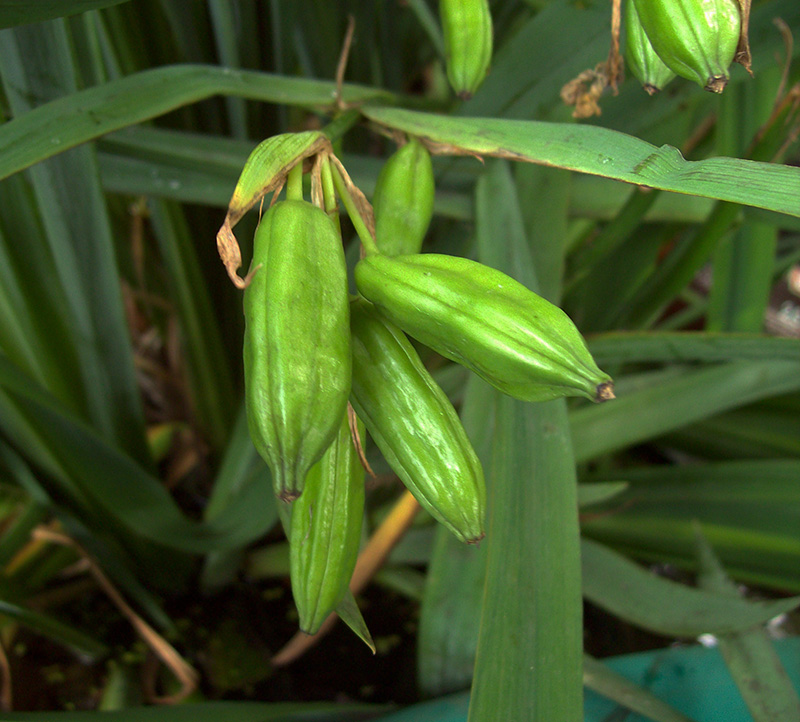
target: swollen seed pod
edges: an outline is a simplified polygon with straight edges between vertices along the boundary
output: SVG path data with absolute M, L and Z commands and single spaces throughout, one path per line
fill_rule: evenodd
M 440 0 L 439 7 L 445 46 L 447 76 L 454 91 L 461 99 L 467 99 L 473 95 L 484 80 L 491 62 L 492 48 L 492 20 L 488 0 Z
M 626 0 L 625 31 L 625 54 L 628 65 L 632 73 L 641 83 L 645 91 L 652 95 L 660 90 L 675 77 L 675 73 L 669 68 L 664 63 L 654 50 L 640 22 L 634 0 Z
M 275 204 L 262 218 L 254 240 L 253 268 L 260 266 L 244 294 L 245 321 L 244 366 L 247 417 L 253 443 L 271 469 L 277 495 L 290 502 L 301 494 L 306 474 L 333 441 L 346 408 L 351 378 L 351 361 L 349 323 L 349 304 L 344 255 L 340 237 L 334 224 L 324 211 L 303 200 L 288 200 Z
M 665 64 L 678 75 L 698 83 L 708 91 L 721 93 L 728 81 L 728 69 L 734 57 L 739 40 L 741 27 L 740 9 L 737 0 L 634 0 L 641 24 L 655 51 Z
M 419 253 L 432 218 L 435 189 L 433 167 L 429 151 L 418 140 L 412 139 L 389 158 L 379 174 L 373 198 L 373 208 L 375 217 L 376 243 L 381 252 L 390 256 Z
M 336 438 L 320 460 L 311 469 L 306 477 L 304 492 L 291 506 L 290 550 L 290 573 L 293 596 L 298 611 L 300 630 L 313 635 L 339 604 L 348 590 L 359 550 L 364 504 L 364 471 L 352 439 L 346 412 L 342 417 Z M 363 425 L 360 433 L 363 438 Z
M 417 339 L 442 355 L 469 368 L 499 390 L 521 400 L 538 401 L 567 396 L 582 396 L 599 402 L 613 397 L 611 378 L 597 367 L 576 327 L 562 310 L 500 271 L 468 259 L 438 254 L 421 254 L 392 258 L 379 255 L 368 256 L 357 264 L 355 271 L 356 284 L 362 295 L 372 302 L 383 316 Z
M 483 526 L 486 500 L 483 470 L 450 401 L 425 368 L 411 343 L 399 329 L 381 319 L 372 305 L 362 298 L 351 304 L 353 364 L 352 404 L 391 467 L 423 507 L 462 541 L 477 542 L 484 536 Z

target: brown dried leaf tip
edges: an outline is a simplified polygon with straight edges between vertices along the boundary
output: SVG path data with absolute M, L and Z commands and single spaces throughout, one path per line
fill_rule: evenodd
M 238 269 L 241 267 L 242 261 L 240 248 L 230 225 L 230 221 L 227 217 L 224 223 L 218 232 L 216 238 L 218 251 L 219 255 L 222 260 L 230 279 L 236 287 L 242 289 L 246 287 L 249 281 L 250 273 L 246 279 L 242 279 L 238 274 Z
M 749 42 L 749 20 L 751 5 L 751 0 L 737 0 L 739 5 L 741 20 L 741 25 L 740 36 L 736 52 L 734 58 L 734 62 L 741 64 L 750 75 L 753 77 L 751 52 Z

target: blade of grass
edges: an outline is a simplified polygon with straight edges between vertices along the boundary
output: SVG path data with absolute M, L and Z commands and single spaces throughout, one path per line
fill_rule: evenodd
M 709 305 L 706 326 L 709 330 L 745 331 L 757 332 L 762 330 L 772 282 L 777 244 L 777 230 L 762 223 L 751 222 L 745 224 L 735 235 L 720 246 L 713 258 L 713 280 L 709 295 Z M 742 154 L 749 140 L 758 134 L 760 124 L 767 123 L 781 79 L 780 69 L 776 66 L 759 73 L 753 84 L 735 87 L 732 93 L 725 93 L 721 99 L 722 109 L 716 135 L 718 151 L 724 154 Z
M 746 601 L 687 587 L 651 573 L 601 544 L 585 538 L 581 542 L 584 594 L 592 603 L 629 622 L 657 633 L 673 636 L 696 637 L 704 633 L 719 634 L 745 630 L 796 608 L 800 602 L 800 597 L 768 601 Z
M 416 18 L 435 50 L 440 60 L 444 60 L 445 52 L 443 35 L 437 18 L 425 0 L 408 0 L 407 5 L 414 14 Z
M 224 350 L 217 320 L 200 267 L 191 233 L 182 209 L 164 200 L 149 202 L 148 207 L 166 271 L 170 280 L 168 287 L 180 322 L 179 326 L 191 389 L 191 399 L 196 409 L 198 421 L 209 435 L 213 448 L 219 449 L 227 439 L 234 417 L 236 398 L 228 360 Z
M 589 275 L 594 273 L 594 268 L 600 259 L 607 257 L 624 243 L 640 226 L 641 222 L 661 194 L 657 191 L 645 192 L 637 186 L 615 217 L 592 238 L 590 244 L 584 247 L 571 256 L 569 263 L 574 270 L 570 275 L 567 293 Z
M 730 461 L 674 466 L 657 466 L 626 469 L 624 475 L 629 487 L 607 503 L 584 515 L 582 525 L 584 533 L 641 558 L 665 560 L 683 567 L 696 568 L 691 522 L 696 519 L 702 522 L 706 535 L 714 545 L 724 563 L 738 579 L 781 589 L 800 590 L 796 572 L 796 560 L 800 550 L 800 532 L 797 525 L 794 501 L 800 491 L 800 460 L 761 460 Z M 618 476 L 611 472 L 591 476 L 591 480 L 602 480 Z
M 764 628 L 756 628 L 752 630 L 719 636 L 718 642 L 721 654 L 753 716 L 754 722 L 792 722 L 800 718 L 800 699 L 776 653 L 772 641 Z M 701 528 L 699 524 L 694 527 L 701 569 L 698 581 L 702 588 L 733 598 L 740 598 L 739 590 L 728 578 L 712 548 L 702 535 Z
M 470 722 L 504 719 L 535 719 L 582 720 L 582 603 L 580 586 L 575 472 L 564 400 L 529 405 L 497 393 L 494 441 L 488 476 L 492 479 L 486 579 L 469 714 Z M 476 217 L 480 259 L 536 289 L 539 269 L 534 269 L 510 170 L 505 162 L 492 163 L 476 188 Z M 548 279 L 547 288 L 557 293 L 558 280 Z
M 52 156 L 118 129 L 154 118 L 181 107 L 219 94 L 312 109 L 332 107 L 336 88 L 333 82 L 283 77 L 264 73 L 200 65 L 174 65 L 147 70 L 59 98 L 27 112 L 0 126 L 0 179 L 8 176 Z M 345 103 L 373 101 L 393 102 L 394 96 L 383 90 L 344 84 L 341 92 Z
M 31 172 L 32 184 L 42 218 L 46 239 L 55 262 L 57 281 L 63 289 L 72 323 L 71 344 L 79 361 L 80 379 L 89 417 L 106 438 L 113 439 L 141 463 L 150 463 L 145 440 L 143 413 L 133 368 L 131 347 L 121 300 L 112 233 L 101 189 L 94 151 L 87 147 L 72 151 L 39 166 Z M 30 111 L 31 98 L 44 99 L 75 91 L 77 83 L 68 40 L 62 20 L 0 32 L 0 66 L 8 99 L 15 113 L 24 115 Z
M 36 430 L 58 465 L 51 473 L 62 474 L 59 483 L 73 487 L 92 504 L 101 508 L 134 534 L 167 547 L 193 553 L 204 553 L 243 545 L 267 531 L 262 518 L 254 519 L 246 509 L 263 500 L 263 491 L 258 484 L 247 485 L 234 504 L 229 505 L 217 518 L 206 524 L 191 521 L 182 513 L 159 480 L 152 476 L 132 459 L 99 437 L 89 428 L 64 414 L 46 393 L 36 388 L 5 359 L 0 356 L 0 387 L 24 406 L 23 415 Z M 0 419 L 0 428 L 10 435 L 15 432 L 5 414 Z M 253 523 L 243 523 L 243 517 Z M 109 476 L 108 469 L 116 470 Z
M 665 433 L 724 410 L 742 405 L 754 400 L 788 392 L 800 388 L 800 361 L 737 361 L 684 372 L 674 378 L 663 380 L 655 375 L 656 385 L 627 394 L 620 393 L 614 403 L 577 409 L 570 415 L 576 459 L 582 462 Z
M 257 518 L 267 529 L 278 522 L 277 498 L 270 492 L 272 488 L 269 470 L 255 449 L 249 435 L 245 411 L 242 405 L 239 412 L 204 512 L 204 519 L 212 520 L 221 514 L 241 496 L 245 488 L 250 485 L 265 490 L 262 503 L 240 508 L 243 515 Z M 207 588 L 219 587 L 234 580 L 243 556 L 243 549 L 234 549 L 224 552 L 211 552 L 205 559 L 202 577 L 203 585 Z M 288 575 L 288 555 L 285 574 Z
M 417 646 L 417 673 L 419 688 L 423 695 L 433 697 L 467 688 L 472 678 L 480 621 L 486 566 L 487 541 L 477 550 L 460 542 L 444 527 L 438 527 L 428 569 L 421 608 Z M 465 430 L 485 470 L 490 468 L 491 444 L 496 396 L 492 388 L 477 376 L 469 375 L 461 415 Z
M 663 248 L 672 242 L 677 230 L 675 224 L 667 223 L 654 228 L 642 226 L 611 253 L 590 267 L 590 273 L 577 285 L 571 284 L 571 293 L 565 300 L 565 305 L 584 332 L 602 331 L 622 326 L 626 317 L 630 314 L 632 301 L 643 288 L 647 288 L 658 268 L 658 260 Z
M 710 294 L 706 328 L 711 331 L 757 332 L 762 331 L 772 285 L 778 234 L 776 227 L 751 221 L 743 226 L 733 237 L 721 245 L 714 257 L 712 290 Z
M 588 339 L 590 351 L 600 366 L 633 363 L 663 362 L 668 363 L 711 362 L 742 360 L 796 360 L 800 355 L 800 340 L 745 333 L 671 332 L 646 331 L 642 332 L 611 332 L 597 335 Z
M 584 655 L 584 683 L 590 689 L 617 702 L 627 708 L 657 722 L 692 722 L 692 720 L 663 701 L 652 693 L 611 669 L 603 663 L 588 655 Z
M 241 31 L 241 26 L 237 27 L 235 12 L 237 5 L 227 0 L 209 0 L 208 8 L 210 15 L 217 53 L 222 65 L 231 68 L 238 68 L 242 66 L 237 38 L 237 30 Z M 244 99 L 230 97 L 225 99 L 229 122 L 233 136 L 239 139 L 246 139 L 248 135 L 248 125 L 247 108 Z
M 42 614 L 4 600 L 0 598 L 0 613 L 27 627 L 37 633 L 71 648 L 77 652 L 92 658 L 102 657 L 108 653 L 108 647 L 88 634 L 69 625 L 63 623 L 48 615 Z
M 561 298 L 565 261 L 565 243 L 568 233 L 568 221 L 572 174 L 566 171 L 526 164 L 515 164 L 514 175 L 518 197 L 531 200 L 519 205 L 526 234 L 530 241 L 531 252 L 538 282 L 538 294 L 557 304 Z
M 27 0 L 4 0 L 0 5 L 0 28 L 6 28 L 85 12 L 91 10 L 117 5 L 128 0 L 38 0 L 35 4 Z
M 512 34 L 506 42 L 497 43 L 497 50 L 493 58 L 491 71 L 473 98 L 458 109 L 459 114 L 475 116 L 498 116 L 520 118 L 544 117 L 553 107 L 561 106 L 560 89 L 568 81 L 586 68 L 593 67 L 608 54 L 608 8 L 598 5 L 576 5 L 571 3 L 551 2 L 545 8 Z
M 800 217 L 800 168 L 732 158 L 713 158 L 697 161 L 685 161 L 676 148 L 669 146 L 658 148 L 640 139 L 596 126 L 483 118 L 454 118 L 401 109 L 369 106 L 361 110 L 368 118 L 382 125 L 417 135 L 452 153 L 489 155 L 569 169 L 655 188 L 708 197 L 779 211 Z
M 663 440 L 665 444 L 684 450 L 701 458 L 759 458 L 763 459 L 800 456 L 800 418 L 795 410 L 789 409 L 772 408 L 769 404 L 756 403 L 746 407 L 727 412 L 677 430 L 666 435 Z

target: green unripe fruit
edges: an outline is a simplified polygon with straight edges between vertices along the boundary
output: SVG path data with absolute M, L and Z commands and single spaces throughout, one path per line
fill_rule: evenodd
M 277 495 L 288 502 L 300 495 L 307 472 L 333 441 L 346 408 L 351 378 L 349 307 L 345 262 L 340 236 L 332 220 L 322 210 L 303 200 L 287 200 L 276 204 L 264 215 L 255 234 L 253 268 L 260 266 L 244 294 L 245 319 L 244 366 L 247 417 L 253 443 L 271 469 Z
M 359 291 L 376 306 L 382 315 L 412 336 L 447 358 L 466 366 L 499 390 L 521 400 L 540 401 L 566 396 L 582 396 L 598 402 L 613 397 L 611 378 L 597 367 L 576 327 L 562 310 L 500 271 L 467 259 L 436 253 L 392 258 L 379 255 L 368 256 L 356 265 L 355 278 Z
M 300 630 L 313 635 L 339 604 L 348 590 L 359 550 L 364 504 L 364 471 L 352 439 L 346 412 L 342 417 L 336 438 L 322 457 L 311 469 L 306 478 L 304 492 L 291 506 L 290 553 L 290 572 L 293 595 L 298 612 Z
M 439 7 L 445 46 L 447 76 L 454 91 L 461 99 L 467 99 L 475 93 L 487 74 L 491 61 L 493 40 L 492 35 L 492 20 L 488 0 L 440 0 Z
M 418 140 L 413 139 L 394 153 L 388 160 L 379 174 L 373 198 L 373 207 L 375 218 L 376 242 L 381 252 L 390 256 L 419 253 L 432 218 L 435 190 L 433 168 L 430 153 Z
M 698 83 L 708 91 L 721 93 L 728 81 L 728 69 L 734 57 L 740 37 L 741 19 L 737 0 L 634 0 L 640 21 L 655 51 L 665 64 L 678 75 Z
M 484 519 L 486 500 L 483 470 L 452 405 L 445 394 L 425 368 L 411 343 L 399 329 L 381 319 L 372 305 L 360 298 L 351 305 L 353 365 L 352 404 L 391 467 L 423 507 L 436 519 L 445 525 L 463 542 L 478 542 L 484 535 Z
M 660 90 L 675 77 L 675 73 L 668 67 L 664 63 L 654 50 L 640 22 L 634 0 L 626 0 L 625 31 L 625 56 L 629 67 L 634 76 L 640 81 L 645 91 L 652 95 Z

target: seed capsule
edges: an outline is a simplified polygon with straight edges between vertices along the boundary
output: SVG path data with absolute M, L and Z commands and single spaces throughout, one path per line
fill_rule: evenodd
M 679 76 L 696 81 L 708 91 L 721 93 L 728 81 L 728 69 L 734 57 L 740 37 L 741 19 L 737 0 L 634 0 L 640 21 L 655 51 L 665 64 Z
M 675 73 L 667 67 L 655 51 L 640 22 L 634 0 L 626 0 L 625 33 L 625 53 L 629 68 L 633 74 L 642 84 L 645 91 L 652 95 L 660 90 L 675 77 Z
M 253 268 L 260 265 L 244 295 L 245 322 L 244 357 L 246 404 L 249 427 L 254 444 L 271 469 L 277 494 L 288 502 L 300 495 L 309 468 L 319 460 L 337 433 L 350 390 L 351 368 L 348 295 L 344 255 L 340 237 L 328 214 L 304 200 L 288 200 L 275 204 L 264 216 L 255 234 Z
M 391 467 L 424 508 L 436 519 L 445 525 L 463 542 L 478 542 L 484 535 L 483 527 L 486 499 L 483 470 L 450 401 L 425 368 L 412 345 L 400 329 L 380 318 L 373 305 L 360 298 L 351 305 L 353 365 L 352 404 Z
M 356 265 L 355 278 L 359 291 L 376 306 L 382 315 L 412 336 L 444 356 L 469 368 L 501 391 L 521 400 L 538 401 L 565 396 L 583 396 L 598 402 L 613 397 L 611 378 L 597 367 L 576 327 L 562 310 L 497 270 L 464 258 L 433 253 L 391 258 L 380 255 L 368 256 Z
M 435 191 L 433 168 L 429 151 L 417 140 L 413 139 L 390 156 L 379 175 L 373 198 L 377 245 L 381 252 L 390 256 L 416 253 L 420 251 L 432 217 Z
M 489 68 L 492 52 L 492 20 L 488 0 L 440 0 L 440 14 L 444 38 L 448 80 L 455 92 L 461 99 L 467 99 L 473 95 L 484 80 Z
M 320 460 L 311 469 L 306 477 L 304 493 L 291 505 L 290 551 L 290 573 L 293 594 L 298 611 L 300 630 L 313 635 L 329 615 L 339 605 L 348 589 L 359 550 L 364 504 L 364 471 L 352 440 L 346 412 L 342 418 L 336 438 Z

